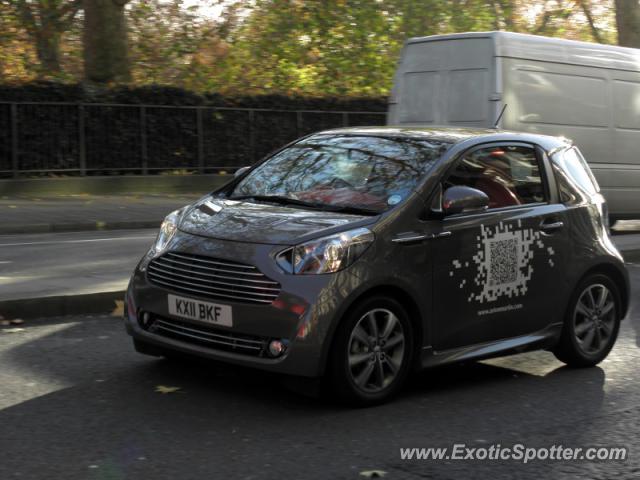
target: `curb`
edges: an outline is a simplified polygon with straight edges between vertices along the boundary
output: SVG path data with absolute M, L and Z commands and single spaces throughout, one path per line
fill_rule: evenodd
M 126 291 L 122 291 L 102 292 L 86 294 L 20 299 L 0 301 L 0 314 L 7 319 L 17 318 L 26 319 L 72 315 L 87 314 L 110 313 L 116 308 L 116 300 L 122 301 Z
M 180 194 L 204 194 L 213 190 L 232 180 L 234 175 L 204 174 L 196 174 L 192 175 L 139 175 L 93 176 L 77 177 L 0 179 L 0 195 L 8 196 L 21 195 L 52 195 L 62 194 L 67 195 L 88 193 L 96 195 L 135 194 L 165 194 L 169 193 Z
M 54 233 L 67 232 L 93 231 L 112 230 L 141 229 L 158 229 L 163 219 L 148 221 L 100 222 L 66 223 L 48 224 L 37 224 L 15 225 L 0 226 L 0 235 L 17 234 Z

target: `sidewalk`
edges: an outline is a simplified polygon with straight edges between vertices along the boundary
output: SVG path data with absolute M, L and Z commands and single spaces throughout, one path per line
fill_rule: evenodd
M 56 232 L 148 228 L 157 228 L 168 213 L 199 198 L 200 194 L 161 195 L 157 194 L 133 195 L 114 195 L 108 196 L 100 195 L 81 194 L 77 195 L 62 195 L 41 197 L 35 196 L 0 196 L 0 234 L 18 234 Z

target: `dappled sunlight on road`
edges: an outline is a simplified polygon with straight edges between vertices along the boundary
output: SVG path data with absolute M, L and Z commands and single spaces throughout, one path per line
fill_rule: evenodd
M 0 375 L 0 410 L 19 404 L 23 402 L 71 387 L 72 383 L 63 377 L 48 375 L 45 369 L 41 369 L 39 365 L 29 365 L 19 362 L 11 362 L 11 350 L 23 348 L 28 349 L 38 348 L 32 343 L 60 333 L 73 327 L 74 323 L 64 323 L 55 325 L 28 327 L 21 331 L 12 334 L 12 328 L 0 329 Z M 43 358 L 42 363 L 46 363 Z
M 543 377 L 549 374 L 555 370 L 565 365 L 556 359 L 551 353 L 543 354 L 539 352 L 532 352 L 513 356 L 496 358 L 483 361 L 482 363 L 502 368 L 507 368 L 515 373 L 519 373 L 536 376 Z
M 34 275 L 29 276 L 23 275 L 13 275 L 9 276 L 0 276 L 0 285 L 5 286 L 12 284 L 27 283 L 33 280 L 37 279 L 42 277 Z

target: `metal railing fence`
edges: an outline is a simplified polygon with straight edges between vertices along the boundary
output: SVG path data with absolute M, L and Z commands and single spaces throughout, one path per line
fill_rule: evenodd
M 0 177 L 16 177 L 54 173 L 73 175 L 97 175 L 129 173 L 146 174 L 170 170 L 188 170 L 200 173 L 207 173 L 238 168 L 256 161 L 271 151 L 303 135 L 323 129 L 347 126 L 380 125 L 385 123 L 385 112 L 305 110 L 282 110 L 254 108 L 112 104 L 86 104 L 51 102 L 0 102 Z

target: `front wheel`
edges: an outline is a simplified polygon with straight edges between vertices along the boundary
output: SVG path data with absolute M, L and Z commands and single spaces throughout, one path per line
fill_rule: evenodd
M 600 274 L 594 274 L 587 277 L 580 282 L 573 295 L 566 316 L 560 341 L 553 351 L 557 358 L 570 366 L 581 367 L 587 367 L 595 365 L 602 361 L 608 355 L 614 344 L 617 337 L 620 324 L 620 298 L 617 287 L 607 276 Z
M 332 347 L 329 371 L 334 390 L 341 399 L 353 404 L 362 406 L 378 404 L 387 401 L 400 389 L 410 371 L 413 354 L 413 329 L 407 313 L 400 303 L 393 299 L 385 297 L 371 297 L 361 303 L 346 316 L 337 329 Z

